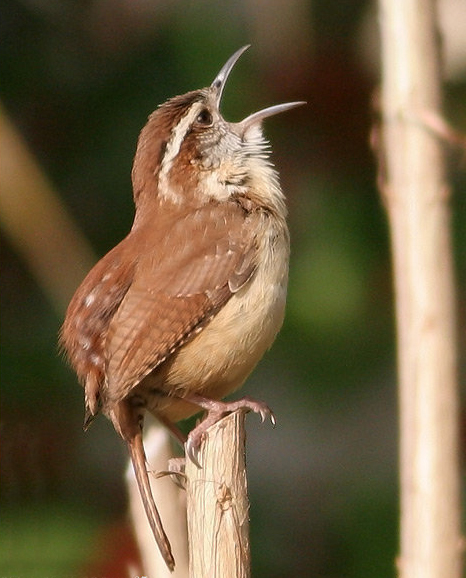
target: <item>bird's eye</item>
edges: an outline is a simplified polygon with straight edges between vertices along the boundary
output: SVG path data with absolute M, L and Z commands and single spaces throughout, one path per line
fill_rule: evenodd
M 203 109 L 199 114 L 196 119 L 196 122 L 201 125 L 205 126 L 209 126 L 212 124 L 213 120 L 212 115 L 209 110 L 205 109 Z

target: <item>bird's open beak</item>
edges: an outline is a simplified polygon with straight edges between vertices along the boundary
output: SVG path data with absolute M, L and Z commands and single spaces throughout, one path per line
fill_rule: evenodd
M 266 118 L 286 111 L 299 106 L 306 104 L 306 101 L 297 101 L 295 102 L 285 103 L 268 107 L 250 115 L 237 124 L 240 125 L 243 131 L 253 125 L 261 122 Z M 239 49 L 230 57 L 217 75 L 211 85 L 212 88 L 216 90 L 216 100 L 217 108 L 219 109 L 224 88 L 229 75 L 234 66 L 240 57 L 251 45 L 246 45 Z
M 251 126 L 255 124 L 261 123 L 265 118 L 278 114 L 299 106 L 306 104 L 306 101 L 295 101 L 297 102 L 292 102 L 271 106 L 256 112 L 250 115 L 244 119 L 239 123 L 242 127 L 244 131 Z
M 219 109 L 222 96 L 226 81 L 229 75 L 235 64 L 243 53 L 251 46 L 249 45 L 245 45 L 234 53 L 227 61 L 215 78 L 211 85 L 212 89 L 216 89 L 216 100 L 217 108 Z

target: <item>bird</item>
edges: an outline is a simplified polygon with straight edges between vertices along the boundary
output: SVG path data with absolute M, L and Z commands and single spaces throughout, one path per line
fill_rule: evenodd
M 150 115 L 139 136 L 131 175 L 136 216 L 129 233 L 92 268 L 70 301 L 60 333 L 59 343 L 85 390 L 85 429 L 97 414 L 103 412 L 126 443 L 148 520 L 161 553 L 170 571 L 176 564 L 150 488 L 142 436 L 145 411 L 151 413 L 183 441 L 176 423 L 204 409 L 207 413 L 205 419 L 187 435 L 186 452 L 193 460 L 208 426 L 235 409 L 251 410 L 275 420 L 266 403 L 246 398 L 233 402 L 220 401 L 241 386 L 264 354 L 269 349 L 283 323 L 288 279 L 289 241 L 286 204 L 277 173 L 270 159 L 270 146 L 262 131 L 262 120 L 305 103 L 293 102 L 267 107 L 235 123 L 227 122 L 220 113 L 220 105 L 227 77 L 249 44 L 231 55 L 210 86 L 168 99 Z

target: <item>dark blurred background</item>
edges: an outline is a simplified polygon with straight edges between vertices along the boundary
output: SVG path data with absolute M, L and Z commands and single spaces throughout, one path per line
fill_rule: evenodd
M 397 441 L 395 357 L 391 270 L 387 223 L 375 184 L 376 170 L 369 143 L 374 95 L 379 79 L 377 17 L 374 4 L 364 0 L 308 0 L 159 2 L 155 0 L 2 0 L 0 7 L 0 93 L 4 109 L 38 163 L 97 258 L 114 246 L 130 229 L 133 213 L 130 173 L 137 136 L 149 113 L 166 98 L 209 84 L 229 56 L 243 44 L 252 44 L 229 78 L 222 106 L 227 119 L 237 120 L 262 107 L 292 100 L 306 100 L 309 105 L 267 121 L 265 128 L 289 203 L 292 252 L 287 318 L 279 339 L 246 384 L 247 393 L 270 402 L 279 421 L 275 431 L 248 417 L 248 471 L 250 483 L 253 575 L 257 577 L 393 577 L 397 552 Z M 123 477 L 126 455 L 111 425 L 101 417 L 86 434 L 82 431 L 82 390 L 56 350 L 57 335 L 70 294 L 58 295 L 52 288 L 64 280 L 52 270 L 46 283 L 24 256 L 19 239 L 2 220 L 1 345 L 2 420 L 0 575 L 18 578 L 127 577 L 127 562 L 134 558 Z M 461 2 L 446 0 L 440 4 L 446 52 L 445 109 L 449 123 L 466 133 L 466 47 Z M 453 226 L 460 315 L 464 321 L 466 274 L 466 199 L 465 152 L 446 145 L 453 193 Z M 82 278 L 89 263 L 84 259 L 72 264 Z M 67 234 L 53 243 L 67 255 Z M 49 223 L 43 222 L 44 237 L 35 240 L 46 247 Z

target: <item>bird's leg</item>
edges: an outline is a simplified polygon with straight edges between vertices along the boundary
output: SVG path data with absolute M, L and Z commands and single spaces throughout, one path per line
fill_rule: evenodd
M 168 464 L 168 470 L 159 472 L 154 476 L 157 478 L 163 477 L 169 475 L 176 485 L 182 489 L 185 489 L 184 481 L 185 461 L 185 457 L 174 457 L 169 459 Z M 164 425 L 183 448 L 187 441 L 187 437 L 178 427 L 178 426 L 167 418 L 158 414 L 157 419 Z
M 177 425 L 165 417 L 157 414 L 157 419 L 167 428 L 174 438 L 178 441 L 182 448 L 183 448 L 187 440 L 187 436 L 179 429 Z
M 251 411 L 260 414 L 263 423 L 268 416 L 274 427 L 276 422 L 274 414 L 265 402 L 260 401 L 245 397 L 233 402 L 225 402 L 206 398 L 196 394 L 191 394 L 182 398 L 206 410 L 207 414 L 205 418 L 189 433 L 185 446 L 186 454 L 196 466 L 201 467 L 197 458 L 198 450 L 205 434 L 208 428 L 216 423 L 223 417 L 235 411 L 240 410 L 247 412 Z

